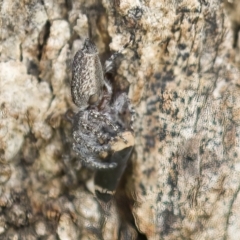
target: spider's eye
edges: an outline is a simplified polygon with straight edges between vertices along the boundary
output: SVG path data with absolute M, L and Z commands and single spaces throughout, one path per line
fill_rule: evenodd
M 99 99 L 99 97 L 97 93 L 95 94 L 94 94 L 90 96 L 88 101 L 89 105 L 94 105 Z

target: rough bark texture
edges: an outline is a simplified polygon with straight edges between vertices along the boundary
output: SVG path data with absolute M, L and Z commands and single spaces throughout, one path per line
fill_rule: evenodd
M 240 113 L 239 40 L 235 50 L 232 47 L 236 31 L 239 21 L 237 12 L 238 5 L 232 7 L 232 2 L 216 0 L 193 0 L 173 1 L 157 0 L 139 1 L 135 0 L 95 1 L 74 0 L 70 1 L 57 0 L 27 1 L 1 0 L 0 82 L 0 239 L 105 239 L 117 239 L 240 239 Z M 82 167 L 80 162 L 71 151 L 71 125 L 64 116 L 68 109 L 74 109 L 70 94 L 71 62 L 75 52 L 81 48 L 86 37 L 91 37 L 97 45 L 103 62 L 110 54 L 110 49 L 116 51 L 129 40 L 131 34 L 135 36 L 135 43 L 124 52 L 124 56 L 117 62 L 117 70 L 115 74 L 115 83 L 123 89 L 129 88 L 129 96 L 135 106 L 137 114 L 135 125 L 135 150 L 115 198 L 110 204 L 105 205 L 97 200 L 90 190 L 93 172 Z M 225 7 L 230 18 L 225 14 Z

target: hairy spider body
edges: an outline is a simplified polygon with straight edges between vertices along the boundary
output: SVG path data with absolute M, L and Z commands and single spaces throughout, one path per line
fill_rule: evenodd
M 113 159 L 114 155 L 117 156 L 113 147 L 114 142 L 122 140 L 126 145 L 121 148 L 123 149 L 129 147 L 127 145 L 128 139 L 123 138 L 123 133 L 127 131 L 133 132 L 132 127 L 134 113 L 126 93 L 121 93 L 117 96 L 112 97 L 112 89 L 111 85 L 104 76 L 111 70 L 113 61 L 120 52 L 115 53 L 107 62 L 106 60 L 104 71 L 101 65 L 96 46 L 88 39 L 86 39 L 83 49 L 79 50 L 74 57 L 72 74 L 71 91 L 73 102 L 79 107 L 80 111 L 74 116 L 73 126 L 73 137 L 74 141 L 73 146 L 74 150 L 80 158 L 83 164 L 91 168 L 99 170 L 113 169 L 116 168 L 119 163 Z M 122 172 L 123 167 L 118 171 Z M 123 49 L 128 45 L 126 44 Z M 129 158 L 128 154 L 125 155 Z
M 111 148 L 111 144 L 116 138 L 118 136 L 122 137 L 124 141 L 128 141 L 121 136 L 122 133 L 129 130 L 132 131 L 131 125 L 133 120 L 132 118 L 133 110 L 128 108 L 129 101 L 125 93 L 121 93 L 112 105 L 106 106 L 103 110 L 99 111 L 94 109 L 90 109 L 82 110 L 77 113 L 74 118 L 73 138 L 74 138 L 73 148 L 79 155 L 83 163 L 89 167 L 96 169 L 103 169 L 114 168 L 118 165 L 115 161 L 110 161 L 109 155 L 113 154 L 113 150 Z

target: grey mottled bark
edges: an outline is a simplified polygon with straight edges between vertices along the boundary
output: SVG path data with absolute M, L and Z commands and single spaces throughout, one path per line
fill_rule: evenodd
M 191 239 L 236 239 L 240 237 L 239 207 L 240 173 L 239 161 L 240 149 L 240 137 L 239 41 L 232 49 L 239 20 L 236 12 L 239 7 L 236 2 L 215 0 L 209 1 L 194 0 L 188 1 L 133 1 L 93 1 L 64 1 L 60 0 L 28 1 L 1 0 L 0 90 L 0 239 Z M 135 124 L 135 149 L 125 175 L 114 200 L 107 206 L 97 201 L 91 192 L 91 182 L 93 172 L 84 168 L 71 150 L 71 125 L 65 117 L 66 110 L 74 109 L 70 94 L 71 63 L 74 53 L 81 48 L 85 37 L 91 37 L 96 44 L 103 61 L 110 55 L 110 49 L 116 51 L 128 41 L 131 35 L 135 36 L 135 43 L 127 49 L 117 63 L 115 82 L 122 89 L 129 88 L 129 95 L 136 108 L 137 116 Z M 230 17 L 225 16 L 224 7 Z

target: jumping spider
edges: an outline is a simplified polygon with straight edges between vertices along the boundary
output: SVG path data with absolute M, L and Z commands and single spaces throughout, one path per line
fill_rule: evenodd
M 129 42 L 119 51 L 112 55 L 106 62 L 103 70 L 98 54 L 96 46 L 90 39 L 86 39 L 83 48 L 76 53 L 73 61 L 72 72 L 71 93 L 73 101 L 80 111 L 74 116 L 73 127 L 73 137 L 74 141 L 73 146 L 74 150 L 80 158 L 83 164 L 91 168 L 99 170 L 115 169 L 119 163 L 112 161 L 111 157 L 116 150 L 113 146 L 116 142 L 123 141 L 126 147 L 133 146 L 133 143 L 129 143 L 129 139 L 126 139 L 126 132 L 130 132 L 133 133 L 132 126 L 134 118 L 134 112 L 126 93 L 113 94 L 112 86 L 106 76 L 112 69 L 114 60 L 119 53 L 128 46 Z

